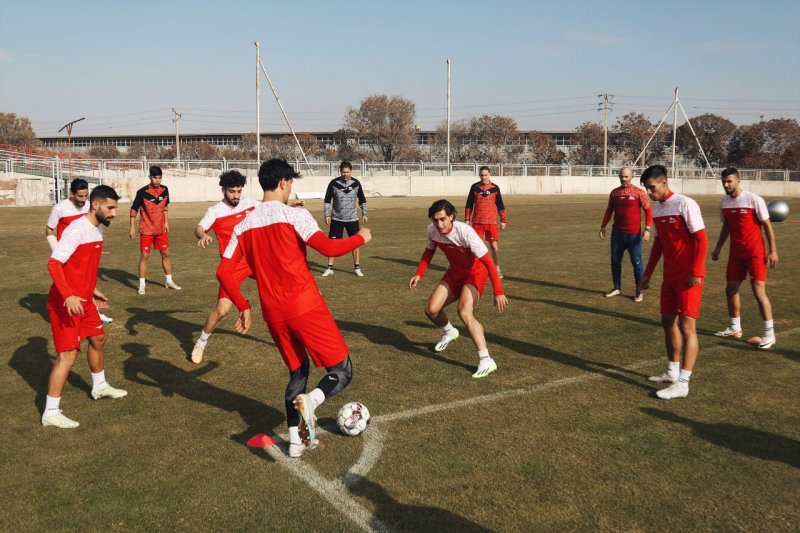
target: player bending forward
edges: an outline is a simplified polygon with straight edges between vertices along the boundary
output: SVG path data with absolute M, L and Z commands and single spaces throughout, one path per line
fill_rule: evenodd
M 443 199 L 432 203 L 427 215 L 432 221 L 427 230 L 427 244 L 416 272 L 409 282 L 410 289 L 414 290 L 426 271 L 437 248 L 442 249 L 450 263 L 450 267 L 432 293 L 426 305 L 425 313 L 432 322 L 444 330 L 443 338 L 434 346 L 437 352 L 444 351 L 451 341 L 459 337 L 459 331 L 450 323 L 443 309 L 448 305 L 458 300 L 458 314 L 470 333 L 478 351 L 479 364 L 472 378 L 483 378 L 497 369 L 497 364 L 489 355 L 483 328 L 475 316 L 475 311 L 485 286 L 487 278 L 491 277 L 494 293 L 495 306 L 501 314 L 508 304 L 496 267 L 486 246 L 472 227 L 455 219 L 456 209 L 449 201 Z
M 104 355 L 105 335 L 98 311 L 92 300 L 103 246 L 103 233 L 101 224 L 107 226 L 115 216 L 119 197 L 111 187 L 102 185 L 96 187 L 89 196 L 90 210 L 86 215 L 71 223 L 64 231 L 47 264 L 53 283 L 49 292 L 47 305 L 57 356 L 50 375 L 45 408 L 41 420 L 42 425 L 63 428 L 77 428 L 79 423 L 63 415 L 60 409 L 60 401 L 68 376 L 77 356 L 82 338 L 88 339 L 87 357 L 91 373 L 93 385 L 91 395 L 96 400 L 105 397 L 116 399 L 126 396 L 127 392 L 110 386 L 105 377 L 104 368 Z
M 263 316 L 272 337 L 290 373 L 285 395 L 285 402 L 290 439 L 289 456 L 300 457 L 307 449 L 315 448 L 316 408 L 328 398 L 342 391 L 352 379 L 352 366 L 346 344 L 310 272 L 306 257 L 306 244 L 325 256 L 342 256 L 371 240 L 370 230 L 364 227 L 354 236 L 340 240 L 326 238 L 308 210 L 287 206 L 294 179 L 300 177 L 285 160 L 273 159 L 262 164 L 257 175 L 264 193 L 262 202 L 234 230 L 217 271 L 217 276 L 223 288 L 240 311 L 235 327 L 242 335 L 249 330 L 252 320 L 249 303 L 242 295 L 234 274 L 243 258 L 256 278 Z M 327 373 L 310 393 L 305 394 L 309 371 L 308 355 L 317 367 L 326 367 Z

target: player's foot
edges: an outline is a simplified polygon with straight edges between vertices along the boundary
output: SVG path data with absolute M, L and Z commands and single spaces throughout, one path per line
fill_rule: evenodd
M 308 394 L 299 394 L 294 400 L 294 406 L 301 418 L 298 428 L 303 443 L 308 446 L 315 441 L 316 425 L 316 418 L 314 414 L 314 409 L 312 400 Z
M 635 296 L 634 301 L 637 302 L 642 302 L 644 298 L 644 293 L 642 292 L 640 292 Z
M 191 353 L 191 361 L 195 364 L 201 363 L 204 355 L 204 351 L 207 345 L 207 341 L 203 341 L 199 339 L 195 344 Z
M 329 267 L 322 273 L 322 277 L 327 277 L 331 275 L 333 275 L 334 272 L 332 268 L 330 267 Z
M 459 331 L 455 328 L 453 328 L 450 333 L 445 333 L 442 337 L 440 341 L 436 344 L 434 348 L 436 352 L 440 352 L 445 350 L 449 344 L 451 342 L 459 337 L 460 335 Z
M 50 426 L 65 429 L 71 429 L 79 427 L 79 423 L 63 415 L 62 410 L 58 410 L 44 413 L 41 419 L 41 422 L 44 427 Z
M 497 266 L 497 273 L 499 278 L 502 279 L 503 277 L 503 275 L 499 266 Z
M 175 281 L 170 280 L 171 281 L 166 281 L 165 284 L 167 288 L 176 290 L 180 290 L 183 289 L 174 282 Z
M 667 372 L 662 373 L 664 374 L 653 376 L 648 377 L 649 381 L 657 383 L 674 383 L 678 381 L 678 375 L 671 375 Z
M 610 291 L 606 293 L 605 292 L 605 297 L 608 298 L 616 296 L 620 294 L 621 293 L 620 289 L 616 288 L 615 288 Z
M 476 372 L 471 376 L 476 379 L 481 378 L 488 376 L 491 373 L 497 370 L 497 365 L 495 361 L 490 357 L 486 357 L 480 359 L 478 368 Z
M 679 380 L 666 388 L 656 392 L 657 397 L 661 399 L 668 400 L 676 398 L 683 398 L 688 396 L 689 390 L 689 385 L 688 381 Z
M 298 458 L 302 456 L 304 452 L 315 449 L 318 446 L 319 442 L 316 438 L 309 446 L 303 443 L 290 443 L 288 453 L 290 458 Z
M 93 399 L 98 400 L 106 397 L 114 399 L 118 399 L 127 396 L 128 392 L 124 390 L 115 388 L 107 384 L 106 383 L 106 387 L 99 389 L 94 389 L 90 392 Z
M 736 330 L 729 326 L 724 330 L 716 332 L 714 335 L 720 337 L 726 337 L 741 338 L 744 332 L 740 329 Z
M 105 324 L 109 324 L 113 322 L 113 318 L 109 317 L 102 313 L 99 313 L 100 318 L 103 323 Z
M 360 267 L 355 267 L 354 270 L 354 274 L 359 277 L 363 277 L 364 275 Z
M 768 349 L 776 344 L 776 339 L 775 335 L 770 336 L 764 336 L 758 346 L 759 349 Z
M 146 294 L 145 287 L 144 285 L 140 285 L 137 292 L 138 292 L 139 295 L 144 295 Z

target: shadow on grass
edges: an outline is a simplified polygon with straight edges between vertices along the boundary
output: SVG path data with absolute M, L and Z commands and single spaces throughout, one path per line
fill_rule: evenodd
M 800 468 L 800 441 L 795 440 L 784 436 L 729 423 L 708 423 L 696 421 L 676 414 L 661 410 L 649 408 L 641 408 L 642 412 L 669 422 L 682 424 L 692 429 L 694 436 L 712 443 L 746 455 L 765 460 L 781 462 L 796 468 Z
M 31 293 L 21 298 L 18 302 L 19 306 L 34 314 L 38 314 L 40 317 L 49 322 L 49 314 L 46 307 L 47 303 L 47 294 Z
M 475 365 L 449 359 L 438 354 L 433 349 L 435 343 L 416 343 L 409 340 L 401 331 L 377 325 L 337 320 L 337 323 L 341 329 L 362 335 L 373 344 L 390 346 L 402 352 L 414 354 L 448 364 L 474 372 Z M 429 326 L 427 323 L 422 326 Z
M 138 290 L 139 279 L 137 275 L 125 270 L 107 268 L 105 267 L 100 267 L 98 271 L 98 279 L 102 281 L 107 281 L 112 280 L 134 290 Z M 164 287 L 164 285 L 159 283 L 155 283 L 148 280 L 148 284 L 158 285 Z
M 534 299 L 533 301 L 571 310 L 587 313 L 607 316 L 651 326 L 655 326 L 661 328 L 660 320 L 654 320 L 645 318 L 638 316 L 630 315 L 606 309 L 600 309 L 570 302 L 565 302 L 547 299 Z
M 268 433 L 285 419 L 283 413 L 261 402 L 202 381 L 201 377 L 219 367 L 218 363 L 212 362 L 192 370 L 185 370 L 169 362 L 150 357 L 150 346 L 138 343 L 124 343 L 121 348 L 130 355 L 123 363 L 124 376 L 129 381 L 143 385 L 158 388 L 163 396 L 170 397 L 177 396 L 229 412 L 237 413 L 248 426 L 242 433 L 230 436 L 232 440 L 243 443 L 256 433 Z M 164 409 L 172 409 L 167 405 Z
M 55 358 L 50 356 L 48 352 L 48 340 L 42 336 L 29 337 L 26 344 L 16 349 L 9 360 L 9 366 L 17 372 L 36 394 L 34 403 L 40 414 L 43 410 L 45 405 L 45 398 L 47 393 L 49 377 Z M 68 376 L 67 383 L 85 392 L 88 397 L 92 386 L 72 370 Z
M 714 336 L 719 342 L 719 344 L 736 350 L 746 354 L 756 352 L 767 354 L 774 353 L 794 361 L 800 361 L 800 351 L 792 350 L 781 348 L 776 345 L 767 350 L 761 350 L 756 346 L 750 344 L 744 339 L 726 338 Z
M 419 261 L 417 261 L 399 258 L 394 258 L 379 256 L 370 256 L 371 259 L 375 259 L 389 262 L 393 262 L 402 265 L 410 267 L 416 269 L 419 264 Z M 443 272 L 447 270 L 447 269 L 439 265 L 434 264 L 430 264 L 428 270 L 433 271 L 439 271 Z M 409 278 L 413 275 L 413 272 L 410 273 Z
M 404 504 L 397 501 L 388 493 L 384 487 L 361 476 L 353 476 L 352 481 L 348 483 L 350 491 L 354 494 L 368 499 L 375 505 L 374 520 L 381 522 L 369 524 L 375 528 L 382 524 L 393 531 L 445 531 L 472 532 L 487 532 L 492 530 L 483 527 L 461 516 L 446 510 L 434 507 Z

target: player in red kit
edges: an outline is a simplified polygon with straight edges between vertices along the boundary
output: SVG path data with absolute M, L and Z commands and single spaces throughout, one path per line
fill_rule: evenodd
M 670 191 L 665 166 L 655 165 L 646 169 L 641 177 L 641 183 L 647 191 L 652 201 L 655 240 L 641 282 L 641 290 L 649 288 L 650 278 L 661 256 L 664 256 L 663 278 L 660 295 L 661 323 L 664 330 L 668 361 L 668 369 L 664 374 L 650 377 L 649 381 L 672 384 L 668 387 L 658 391 L 656 396 L 666 400 L 688 396 L 690 377 L 695 365 L 699 350 L 696 321 L 699 317 L 702 295 L 702 285 L 705 274 L 705 258 L 708 248 L 708 241 L 700 209 L 695 200 Z M 684 359 L 681 365 L 681 351 Z
M 426 247 L 416 272 L 409 282 L 409 288 L 414 290 L 425 273 L 436 250 L 441 248 L 451 265 L 440 282 L 434 289 L 426 305 L 425 313 L 434 324 L 443 329 L 443 337 L 435 347 L 436 352 L 442 351 L 460 335 L 447 318 L 444 308 L 454 302 L 458 301 L 458 313 L 470 333 L 478 351 L 479 364 L 472 378 L 483 378 L 497 369 L 497 364 L 489 355 L 483 327 L 474 315 L 488 278 L 492 280 L 495 306 L 501 314 L 508 304 L 497 270 L 485 244 L 470 226 L 455 220 L 456 210 L 450 202 L 444 199 L 434 202 L 427 213 L 432 223 L 428 226 Z
M 633 267 L 636 292 L 634 299 L 637 303 L 643 300 L 643 294 L 638 287 L 643 271 L 642 248 L 642 241 L 648 241 L 651 234 L 652 214 L 647 194 L 641 189 L 630 184 L 634 173 L 630 167 L 623 167 L 619 172 L 620 186 L 611 191 L 607 208 L 602 221 L 599 233 L 600 239 L 604 239 L 607 225 L 613 214 L 614 220 L 611 238 L 611 264 L 613 287 L 605 296 L 612 297 L 621 294 L 621 284 L 622 258 L 627 249 Z M 641 227 L 641 213 L 643 209 L 646 217 L 644 232 Z
M 149 170 L 150 184 L 138 190 L 130 211 L 130 224 L 129 235 L 131 239 L 135 239 L 135 219 L 138 213 L 140 217 L 139 231 L 140 237 L 140 257 L 138 266 L 139 282 L 138 294 L 145 295 L 147 264 L 149 255 L 153 248 L 158 249 L 161 254 L 166 287 L 177 290 L 182 290 L 172 279 L 172 265 L 169 253 L 169 233 L 168 214 L 169 192 L 166 186 L 162 186 L 162 169 L 157 166 L 151 166 Z
M 769 219 L 769 213 L 765 202 L 760 196 L 742 189 L 737 169 L 728 167 L 721 174 L 722 184 L 726 194 L 720 202 L 720 215 L 723 225 L 717 244 L 712 253 L 712 260 L 717 261 L 723 246 L 729 235 L 731 241 L 726 276 L 726 293 L 730 322 L 729 327 L 716 333 L 717 337 L 742 337 L 739 290 L 744 279 L 749 275 L 753 293 L 757 301 L 764 324 L 764 334 L 758 346 L 762 349 L 770 349 L 776 342 L 771 303 L 766 293 L 767 266 L 772 268 L 778 265 L 779 259 L 777 251 L 775 234 Z M 766 234 L 769 245 L 769 254 L 765 248 L 762 227 Z
M 242 335 L 249 330 L 252 320 L 249 303 L 240 292 L 235 273 L 244 259 L 256 279 L 263 317 L 272 337 L 290 373 L 285 399 L 290 440 L 289 455 L 298 458 L 308 449 L 315 447 L 316 420 L 315 411 L 324 401 L 344 389 L 352 379 L 352 367 L 347 346 L 309 270 L 306 255 L 306 246 L 310 246 L 324 256 L 342 256 L 371 240 L 370 229 L 362 228 L 356 235 L 343 239 L 330 239 L 324 235 L 308 210 L 287 206 L 294 179 L 300 177 L 285 160 L 273 159 L 262 164 L 258 173 L 261 186 L 264 192 L 263 199 L 234 230 L 217 271 L 217 276 L 224 290 L 240 311 L 235 327 Z M 310 393 L 305 394 L 309 371 L 309 355 L 316 367 L 326 367 L 327 373 Z
M 88 339 L 87 358 L 91 372 L 93 385 L 91 395 L 95 399 L 106 397 L 117 399 L 127 395 L 126 391 L 114 388 L 106 381 L 104 369 L 104 354 L 105 334 L 97 309 L 92 300 L 96 292 L 96 279 L 103 248 L 103 235 L 102 226 L 108 226 L 115 216 L 119 197 L 113 188 L 102 185 L 94 188 L 89 198 L 90 209 L 86 215 L 73 222 L 66 228 L 57 244 L 47 265 L 53 282 L 48 295 L 47 305 L 57 356 L 50 375 L 45 408 L 41 420 L 42 425 L 63 428 L 77 428 L 79 424 L 65 416 L 60 409 L 60 401 L 67 378 L 76 359 L 82 338 Z
M 465 210 L 465 222 L 471 225 L 481 239 L 485 238 L 491 247 L 493 260 L 499 277 L 503 278 L 499 263 L 499 236 L 497 218 L 500 217 L 500 229 L 504 230 L 507 224 L 506 213 L 499 187 L 490 181 L 490 171 L 488 166 L 482 166 L 479 170 L 480 181 L 471 186 L 467 199 Z

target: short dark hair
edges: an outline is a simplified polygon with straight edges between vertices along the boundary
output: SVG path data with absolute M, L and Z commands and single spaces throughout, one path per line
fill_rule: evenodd
M 445 199 L 441 199 L 434 202 L 430 207 L 428 211 L 428 218 L 433 219 L 435 214 L 443 210 L 445 211 L 446 215 L 450 216 L 454 216 L 456 213 L 456 209 L 452 203 Z
M 662 165 L 654 165 L 647 168 L 642 174 L 640 180 L 640 184 L 644 184 L 647 179 L 656 178 L 667 178 L 667 172 L 666 168 Z
M 488 172 L 490 172 L 490 170 L 488 166 L 481 166 L 479 169 L 478 173 L 479 173 L 485 170 Z
M 296 172 L 292 166 L 284 159 L 273 158 L 261 164 L 258 172 L 259 182 L 263 191 L 270 191 L 275 190 L 282 179 L 292 179 L 299 178 L 300 174 Z
M 89 188 L 88 183 L 85 179 L 80 178 L 76 178 L 71 182 L 70 187 L 70 192 L 74 194 L 80 190 L 84 190 Z
M 243 187 L 246 183 L 247 177 L 235 170 L 231 170 L 226 172 L 225 172 L 220 175 L 219 183 L 220 187 L 225 188 Z
M 149 171 L 149 176 L 153 177 L 158 176 L 162 176 L 162 169 L 158 166 L 153 165 L 155 166 L 150 166 Z
M 725 169 L 724 169 L 721 174 L 721 178 L 724 178 L 731 175 L 735 175 L 738 179 L 739 176 L 738 169 L 737 169 L 733 167 L 729 167 Z
M 97 185 L 92 191 L 89 199 L 90 203 L 96 200 L 119 200 L 120 198 L 115 189 L 109 186 L 105 185 Z
M 340 165 L 339 164 L 339 169 L 340 171 L 346 168 L 350 169 L 352 172 L 352 164 L 349 162 L 351 161 L 342 161 Z

